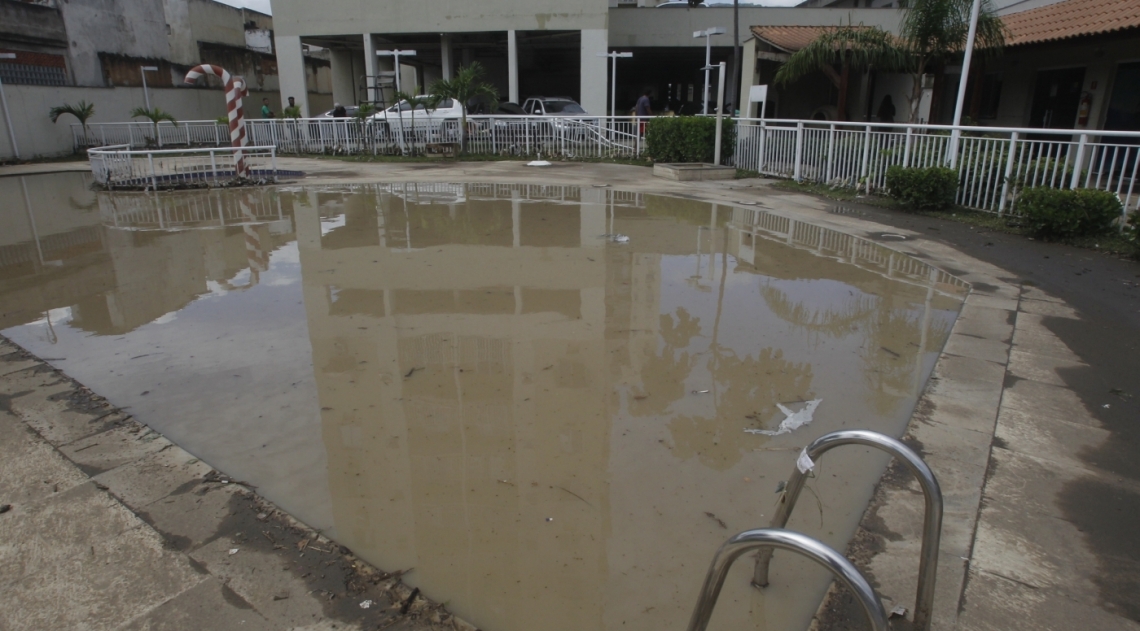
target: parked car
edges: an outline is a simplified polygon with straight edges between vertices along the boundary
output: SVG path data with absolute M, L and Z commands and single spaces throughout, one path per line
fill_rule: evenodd
M 422 133 L 426 131 L 436 131 L 451 138 L 456 135 L 463 112 L 458 102 L 452 99 L 442 99 L 434 109 L 429 109 L 424 105 L 415 105 L 414 112 L 410 103 L 404 100 L 373 115 L 370 119 L 379 135 L 383 135 L 400 131 Z M 420 95 L 416 99 L 427 99 L 427 95 Z
M 358 110 L 358 106 L 345 106 L 346 117 L 350 118 L 355 116 Z M 319 118 L 333 118 L 334 109 L 331 109 L 317 116 Z
M 522 108 L 526 114 L 552 116 L 574 116 L 589 115 L 577 102 L 566 97 L 540 97 L 529 97 L 524 103 Z

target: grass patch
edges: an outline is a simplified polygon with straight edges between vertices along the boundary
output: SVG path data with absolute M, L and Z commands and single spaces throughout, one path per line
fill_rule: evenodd
M 774 188 L 787 191 L 812 194 L 839 201 L 851 202 L 880 207 L 909 214 L 957 222 L 990 231 L 1020 236 L 1034 240 L 1022 217 L 996 214 L 958 207 L 942 211 L 917 210 L 900 210 L 900 204 L 890 198 L 874 195 L 865 195 L 848 188 L 835 188 L 820 184 L 781 180 L 772 184 Z M 1135 247 L 1126 236 L 1114 228 L 1112 232 L 1102 235 L 1061 239 L 1054 242 L 1086 249 L 1094 250 L 1128 258 L 1140 258 Z

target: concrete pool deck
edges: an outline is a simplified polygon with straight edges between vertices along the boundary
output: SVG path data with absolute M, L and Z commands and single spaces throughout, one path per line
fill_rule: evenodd
M 1092 479 L 1124 493 L 1137 493 L 1137 482 L 1091 467 L 1081 455 L 1111 438 L 1063 376 L 1084 363 L 1045 323 L 1056 319 L 1079 321 L 1082 314 L 1056 297 L 1020 282 L 1016 275 L 920 234 L 850 215 L 830 213 L 833 202 L 772 190 L 765 179 L 680 183 L 653 178 L 650 169 L 608 164 L 559 163 L 532 169 L 513 162 L 399 164 L 280 158 L 280 168 L 306 172 L 297 184 L 347 184 L 367 182 L 491 182 L 609 186 L 620 190 L 677 195 L 712 202 L 756 206 L 878 241 L 955 274 L 974 286 L 908 428 L 907 440 L 922 453 L 940 480 L 946 502 L 934 621 L 935 629 L 1140 629 L 1140 625 L 1105 596 L 1107 577 L 1097 543 L 1060 509 L 1056 497 L 1068 486 Z M 329 550 L 324 580 L 354 583 L 365 590 L 346 599 L 307 566 L 316 555 L 296 551 L 309 533 L 173 445 L 115 411 L 100 408 L 98 398 L 38 361 L 7 345 L 0 352 L 0 430 L 5 434 L 0 472 L 0 502 L 14 507 L 0 517 L 10 535 L 0 548 L 3 628 L 38 628 L 51 619 L 59 628 L 167 628 L 212 627 L 295 628 L 373 628 L 381 621 L 412 627 L 461 624 L 423 603 L 416 617 L 394 617 L 391 607 L 407 597 L 395 579 L 377 577 L 318 537 L 314 549 Z M 885 476 L 848 552 L 872 578 L 886 601 L 912 609 L 922 517 L 922 496 L 909 476 L 891 469 Z M 824 607 L 820 628 L 862 627 L 840 594 Z M 28 166 L 45 167 L 41 172 L 88 169 L 82 162 L 0 168 L 0 175 L 26 175 Z M 375 608 L 360 610 L 363 600 L 375 600 Z

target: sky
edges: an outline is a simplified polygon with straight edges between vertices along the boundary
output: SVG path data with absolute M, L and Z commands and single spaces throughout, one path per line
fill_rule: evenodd
M 245 7 L 271 15 L 270 0 L 216 0 L 224 4 L 237 7 Z M 803 1 L 801 0 L 741 0 L 741 6 L 754 5 L 780 7 L 794 6 Z M 733 0 L 709 0 L 708 4 L 724 4 L 731 5 Z

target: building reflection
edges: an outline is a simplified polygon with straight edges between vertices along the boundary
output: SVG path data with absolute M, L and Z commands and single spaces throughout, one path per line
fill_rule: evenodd
M 267 269 L 270 252 L 293 240 L 290 196 L 245 191 L 171 193 L 160 195 L 93 192 L 87 174 L 75 173 L 0 179 L 0 197 L 8 201 L 0 222 L 0 329 L 47 317 L 56 309 L 70 309 L 70 325 L 100 335 L 120 335 L 181 309 L 199 297 L 215 291 L 237 291 L 255 285 L 259 274 Z
M 886 418 L 885 431 L 899 432 L 958 306 L 963 286 L 950 277 L 870 243 L 772 215 L 681 200 L 595 189 L 490 185 L 410 184 L 313 189 L 294 197 L 303 286 L 328 466 L 336 539 L 385 569 L 415 569 L 409 580 L 480 626 L 505 630 L 658 628 L 686 618 L 707 560 L 725 535 L 704 513 L 712 506 L 736 528 L 763 524 L 761 504 L 728 500 L 756 477 L 785 475 L 790 459 L 757 452 L 771 438 L 746 436 L 744 426 L 771 422 L 776 405 L 824 395 L 860 395 L 845 412 Z M 758 594 L 740 593 L 746 604 L 720 615 L 730 624 L 772 629 L 812 614 L 812 598 L 773 611 Z M 877 472 L 862 482 L 820 493 L 846 521 L 819 535 L 841 546 L 853 529 Z M 839 415 L 813 424 L 812 437 L 841 426 Z M 853 376 L 843 386 L 818 381 L 846 370 Z M 627 246 L 609 242 L 615 232 L 633 237 Z M 748 335 L 751 325 L 774 333 Z

